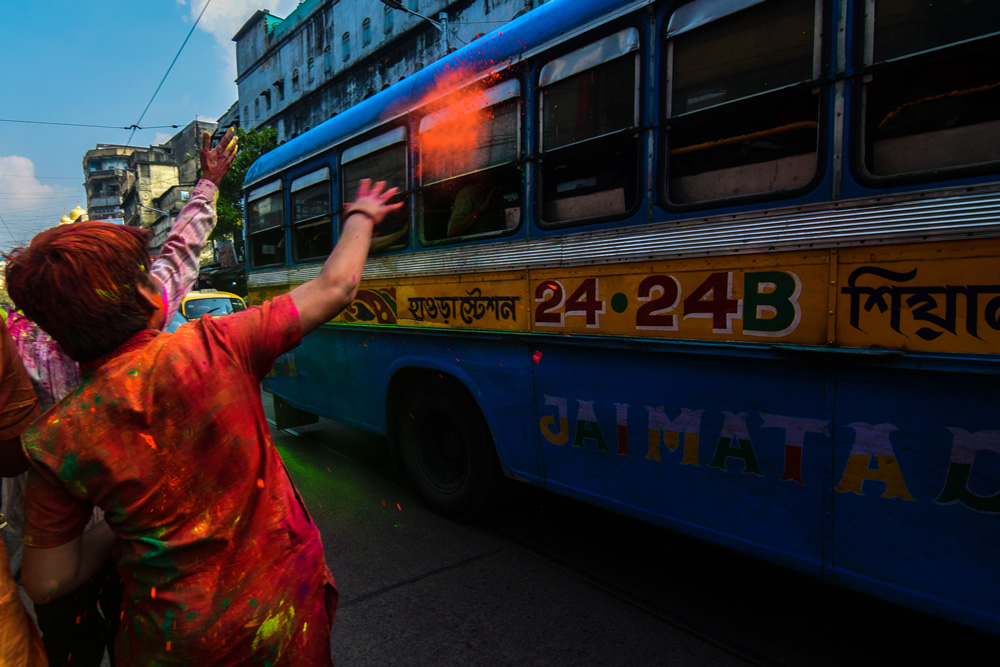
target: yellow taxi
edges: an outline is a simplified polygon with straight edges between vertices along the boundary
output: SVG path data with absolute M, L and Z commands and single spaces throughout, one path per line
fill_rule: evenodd
M 183 323 L 200 318 L 202 315 L 219 316 L 244 310 L 246 305 L 243 299 L 236 294 L 210 289 L 203 289 L 190 291 L 183 299 L 180 308 L 166 328 L 167 332 L 173 332 Z

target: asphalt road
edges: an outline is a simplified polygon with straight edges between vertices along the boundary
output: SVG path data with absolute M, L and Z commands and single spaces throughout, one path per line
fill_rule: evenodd
M 327 562 L 337 581 L 341 599 L 333 631 L 333 656 L 337 665 L 689 665 L 736 666 L 750 663 L 611 594 L 545 556 L 526 549 L 485 528 L 452 523 L 424 509 L 403 484 L 392 478 L 384 440 L 324 420 L 320 425 L 296 429 L 298 436 L 275 431 L 275 442 L 323 537 Z

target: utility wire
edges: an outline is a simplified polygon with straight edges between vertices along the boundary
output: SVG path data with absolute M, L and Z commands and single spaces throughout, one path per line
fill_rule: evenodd
M 110 129 L 134 129 L 150 129 L 173 128 L 180 127 L 177 124 L 156 126 L 147 126 L 141 127 L 137 125 L 116 126 L 93 124 L 86 124 L 58 122 L 39 121 L 18 119 L 0 119 L 0 122 L 12 123 L 35 124 L 77 127 L 86 127 Z
M 0 222 L 2 222 L 4 227 L 7 231 L 14 243 L 16 245 L 20 243 L 17 238 L 15 238 L 13 233 L 5 220 L 1 214 L 0 217 Z
M 212 0 L 206 0 L 205 4 L 184 41 L 153 94 L 139 118 L 132 126 L 132 131 L 125 145 L 130 145 L 136 129 L 140 129 L 139 125 L 159 91 L 194 31 L 207 8 Z
M 55 177 L 51 176 L 29 175 L 20 174 L 0 173 L 0 177 L 13 178 L 27 178 L 36 179 L 57 180 L 78 180 L 79 176 L 69 177 Z

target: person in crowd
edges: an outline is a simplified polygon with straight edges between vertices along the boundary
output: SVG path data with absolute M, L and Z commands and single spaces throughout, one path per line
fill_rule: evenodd
M 60 598 L 95 572 L 113 549 L 125 589 L 115 655 L 119 664 L 214 664 L 331 665 L 330 632 L 336 609 L 336 589 L 324 559 L 321 539 L 273 444 L 260 399 L 259 383 L 278 357 L 345 308 L 355 297 L 375 226 L 402 203 L 388 204 L 398 189 L 364 179 L 347 211 L 341 237 L 316 278 L 273 300 L 223 318 L 202 318 L 169 334 L 159 331 L 170 309 L 150 273 L 146 240 L 141 230 L 98 222 L 62 226 L 40 233 L 27 248 L 11 251 L 6 274 L 10 298 L 82 366 L 83 384 L 34 423 L 21 437 L 32 467 L 27 489 L 23 582 L 27 594 L 38 603 Z M 106 511 L 103 523 L 84 533 L 94 505 Z
M 499 195 L 499 186 L 490 184 L 483 175 L 477 174 L 465 183 L 457 193 L 451 214 L 447 222 L 446 236 L 451 237 L 475 234 L 490 231 L 496 231 L 504 228 L 502 213 L 498 207 Z
M 0 476 L 8 476 L 20 473 L 25 463 L 24 457 L 17 455 L 20 450 L 20 434 L 37 414 L 37 398 L 4 323 L 0 320 Z M 45 666 L 47 662 L 38 630 L 22 604 L 17 585 L 13 577 L 5 542 L 0 538 L 0 665 L 12 667 L 26 667 Z M 7 524 L 0 511 L 0 530 Z
M 121 582 L 110 557 L 97 572 L 77 589 L 57 600 L 35 605 L 35 612 L 51 665 L 100 665 L 106 649 L 113 659 L 114 636 L 119 624 L 121 600 Z M 219 185 L 231 166 L 239 147 L 231 127 L 213 150 L 209 132 L 203 133 L 201 155 L 202 178 L 196 185 L 189 200 L 180 212 L 160 253 L 151 264 L 150 274 L 161 289 L 169 322 L 197 278 L 201 251 L 217 221 L 216 206 Z M 34 385 L 42 410 L 48 410 L 80 383 L 79 367 L 42 328 L 22 313 L 15 311 L 9 315 L 9 327 L 19 355 Z M 7 500 L 8 518 L 15 532 L 23 534 L 23 506 L 26 474 L 8 481 Z M 89 526 L 100 524 L 102 512 L 97 509 Z M 103 615 L 95 613 L 99 605 Z

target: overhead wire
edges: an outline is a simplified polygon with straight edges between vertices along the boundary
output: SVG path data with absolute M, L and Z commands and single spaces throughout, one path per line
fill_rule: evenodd
M 86 127 L 108 129 L 125 129 L 123 130 L 133 129 L 133 134 L 136 129 L 146 130 L 144 129 L 155 129 L 178 128 L 178 124 L 153 126 L 145 126 L 141 127 L 136 124 L 121 126 L 60 122 L 28 120 L 20 119 L 0 119 L 0 122 L 30 124 L 35 124 L 55 126 Z
M 206 10 L 211 2 L 211 0 L 206 0 L 205 4 L 202 9 L 168 68 L 139 118 L 132 126 L 132 131 L 125 145 L 130 145 L 135 132 L 139 127 L 141 122 L 180 55 L 197 26 Z

